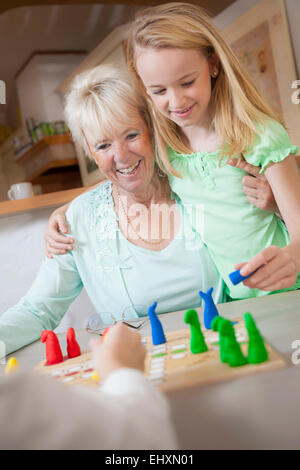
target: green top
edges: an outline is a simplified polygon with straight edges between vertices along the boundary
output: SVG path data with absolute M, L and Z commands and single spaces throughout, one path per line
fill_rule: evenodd
M 181 199 L 189 214 L 193 227 L 201 236 L 226 284 L 226 293 L 232 299 L 248 298 L 267 295 L 271 293 L 254 289 L 249 289 L 241 283 L 233 287 L 227 275 L 233 271 L 236 263 L 248 261 L 260 251 L 270 245 L 285 246 L 289 244 L 290 238 L 284 223 L 275 214 L 259 209 L 248 202 L 243 191 L 242 179 L 247 172 L 223 163 L 219 164 L 220 150 L 211 153 L 205 152 L 199 152 L 191 154 L 179 154 L 172 149 L 168 148 L 169 159 L 173 167 L 181 173 L 182 179 L 174 176 L 169 177 L 171 188 Z M 291 145 L 288 134 L 280 124 L 274 121 L 268 121 L 257 133 L 253 147 L 243 154 L 245 160 L 253 165 L 261 167 L 261 174 L 270 162 L 280 162 L 290 155 L 297 153 L 297 147 Z M 300 287 L 300 275 L 293 287 L 283 290 L 293 290 Z

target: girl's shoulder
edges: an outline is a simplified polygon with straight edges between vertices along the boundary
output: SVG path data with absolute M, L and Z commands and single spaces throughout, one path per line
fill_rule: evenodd
M 262 123 L 256 124 L 257 131 L 255 135 L 253 145 L 244 152 L 243 156 L 247 162 L 255 166 L 261 166 L 261 173 L 263 173 L 268 164 L 272 162 L 274 163 L 282 161 L 291 154 L 296 154 L 298 150 L 297 146 L 292 145 L 289 135 L 287 131 L 282 124 L 274 120 L 269 119 Z
M 282 140 L 289 140 L 289 136 L 287 131 L 283 125 L 279 122 L 275 120 L 271 119 L 267 119 L 263 122 L 254 124 L 257 129 L 256 138 L 263 140 L 269 143 L 271 139 L 275 144 L 279 144 Z

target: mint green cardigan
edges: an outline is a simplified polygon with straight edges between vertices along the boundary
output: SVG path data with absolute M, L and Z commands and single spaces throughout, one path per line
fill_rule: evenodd
M 40 338 L 42 330 L 56 328 L 72 303 L 84 287 L 97 312 L 106 324 L 112 324 L 114 319 L 120 320 L 124 311 L 126 320 L 139 317 L 132 307 L 129 314 L 127 307 L 142 305 L 149 307 L 154 301 L 158 302 L 157 313 L 164 313 L 201 306 L 201 300 L 198 294 L 199 290 L 206 290 L 213 286 L 215 303 L 223 301 L 223 282 L 215 267 L 204 244 L 191 226 L 187 216 L 178 202 L 182 217 L 181 230 L 173 241 L 164 250 L 157 252 L 138 247 L 124 238 L 119 230 L 111 193 L 111 182 L 105 182 L 97 188 L 81 195 L 73 201 L 67 212 L 69 233 L 75 240 L 73 251 L 44 261 L 31 288 L 19 302 L 0 316 L 0 340 L 4 341 L 6 346 L 6 355 Z

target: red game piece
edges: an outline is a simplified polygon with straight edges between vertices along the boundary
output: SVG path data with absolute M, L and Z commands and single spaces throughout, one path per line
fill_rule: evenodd
M 67 348 L 68 356 L 69 358 L 73 358 L 81 355 L 81 351 L 78 343 L 76 340 L 74 328 L 72 328 L 70 327 L 67 332 Z
M 56 335 L 53 331 L 49 330 L 43 330 L 41 334 L 41 341 L 42 343 L 46 342 L 46 365 L 52 365 L 63 361 L 63 357 L 58 339 Z

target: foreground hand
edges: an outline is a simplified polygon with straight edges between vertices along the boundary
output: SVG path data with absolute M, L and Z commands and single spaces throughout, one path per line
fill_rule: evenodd
M 296 263 L 290 251 L 289 246 L 282 248 L 273 245 L 266 248 L 259 253 L 248 262 L 237 264 L 234 269 L 240 269 L 243 276 L 246 276 L 258 269 L 257 272 L 243 282 L 244 285 L 252 289 L 256 288 L 262 290 L 267 291 L 280 290 L 285 288 L 292 287 L 295 283 L 298 275 Z
M 90 345 L 93 352 L 93 356 L 94 366 L 101 379 L 103 380 L 114 371 L 123 367 L 136 369 L 143 371 L 146 354 L 146 350 L 142 344 L 141 339 L 141 335 L 136 331 L 131 329 L 122 323 L 118 323 L 111 327 L 105 337 L 105 341 L 97 339 L 90 340 Z
M 279 210 L 276 203 L 271 187 L 268 182 L 267 178 L 263 175 L 259 173 L 260 168 L 252 165 L 248 163 L 242 158 L 239 164 L 237 159 L 233 159 L 228 162 L 229 165 L 235 167 L 242 169 L 248 173 L 242 180 L 243 190 L 246 195 L 247 200 L 253 205 L 263 210 L 275 213 L 279 215 Z
M 74 239 L 65 236 L 58 232 L 67 233 L 68 231 L 68 227 L 66 222 L 65 213 L 66 208 L 64 205 L 63 207 L 56 209 L 51 215 L 48 222 L 44 237 L 46 243 L 46 247 L 45 251 L 47 257 L 51 258 L 55 255 L 65 254 L 69 250 L 73 249 L 72 243 L 74 243 Z

